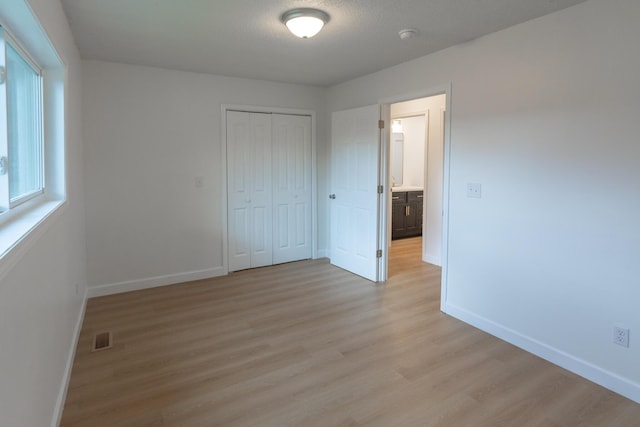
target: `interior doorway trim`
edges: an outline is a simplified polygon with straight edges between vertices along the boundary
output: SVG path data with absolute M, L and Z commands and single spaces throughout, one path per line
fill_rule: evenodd
M 391 117 L 390 110 L 391 104 L 399 103 L 444 94 L 446 98 L 445 101 L 446 111 L 444 123 L 444 138 L 443 163 L 442 238 L 441 311 L 446 312 L 448 273 L 449 222 L 450 178 L 451 136 L 451 82 L 422 91 L 418 91 L 385 98 L 379 101 L 382 107 L 382 118 L 388 125 L 383 134 L 380 165 L 380 182 L 388 187 L 389 183 L 390 159 L 390 123 Z M 379 214 L 381 226 L 379 231 L 381 238 L 380 247 L 384 248 L 379 277 L 386 280 L 388 273 L 388 249 L 391 237 L 387 225 L 389 219 L 388 214 L 391 201 L 390 188 L 385 189 Z
M 228 218 L 227 211 L 228 205 L 227 182 L 227 139 L 226 116 L 228 111 L 236 111 L 252 113 L 281 114 L 307 116 L 311 116 L 311 220 L 311 237 L 312 259 L 318 258 L 317 250 L 317 226 L 318 222 L 317 215 L 317 164 L 316 121 L 316 112 L 312 110 L 275 107 L 232 104 L 221 104 L 221 158 L 223 159 L 221 171 L 221 194 L 220 201 L 222 208 L 221 226 L 222 232 L 222 244 L 223 264 L 224 274 L 228 274 L 229 270 L 228 225 Z

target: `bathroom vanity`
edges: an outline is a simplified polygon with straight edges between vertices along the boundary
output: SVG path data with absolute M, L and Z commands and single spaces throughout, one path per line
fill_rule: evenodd
M 415 187 L 397 187 L 392 189 L 392 240 L 402 238 L 418 236 L 422 235 L 423 211 L 423 189 Z

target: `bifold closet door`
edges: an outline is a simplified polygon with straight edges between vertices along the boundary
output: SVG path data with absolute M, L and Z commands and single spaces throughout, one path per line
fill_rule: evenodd
M 227 153 L 229 270 L 234 271 L 273 264 L 273 254 L 272 229 L 273 217 L 272 188 L 271 115 L 267 114 L 227 111 Z
M 312 200 L 311 173 L 312 158 L 311 153 L 311 116 L 273 114 L 272 119 L 273 190 L 273 264 L 311 258 L 312 254 L 311 235 L 312 224 L 311 205 Z

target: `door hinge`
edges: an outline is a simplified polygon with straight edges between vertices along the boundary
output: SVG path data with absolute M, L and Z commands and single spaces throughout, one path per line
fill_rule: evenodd
M 9 162 L 8 163 L 8 159 L 6 156 L 2 156 L 1 158 L 0 156 L 0 175 L 4 175 L 7 174 Z
M 378 194 L 382 194 L 383 192 L 383 186 L 381 185 L 379 185 L 377 190 Z
M 377 258 L 381 258 L 382 256 L 382 250 L 380 249 L 378 249 L 376 255 Z
M 379 119 L 378 124 L 379 129 L 384 129 L 384 120 L 380 120 Z

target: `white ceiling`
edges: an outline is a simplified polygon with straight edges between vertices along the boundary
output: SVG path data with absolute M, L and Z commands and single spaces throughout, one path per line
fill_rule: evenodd
M 83 58 L 152 66 L 205 73 L 322 86 L 329 86 L 425 55 L 579 3 L 583 0 L 227 0 L 62 0 L 76 41 Z M 325 10 L 332 18 L 317 37 L 305 40 L 294 37 L 278 19 L 283 12 L 294 7 L 312 7 Z M 419 31 L 419 37 L 406 41 L 399 40 L 398 31 L 411 27 Z

